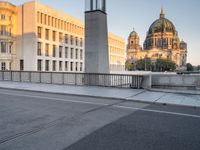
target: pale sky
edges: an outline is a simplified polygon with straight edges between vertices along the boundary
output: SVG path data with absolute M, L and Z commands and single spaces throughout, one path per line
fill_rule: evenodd
M 167 18 L 173 22 L 179 34 L 180 40 L 184 39 L 183 40 L 188 43 L 188 62 L 190 62 L 194 65 L 200 65 L 200 18 L 199 20 L 200 14 L 200 0 L 107 0 L 108 25 L 109 31 L 121 36 L 127 41 L 128 36 L 131 31 L 135 28 L 136 32 L 138 32 L 141 41 L 140 42 L 142 46 L 147 32 L 150 26 L 159 16 L 160 10 L 163 5 L 165 14 Z M 69 14 L 82 20 L 84 20 L 84 4 L 85 4 L 84 0 L 37 0 L 51 7 L 61 11 Z M 18 5 L 30 0 L 6 0 L 12 3 Z

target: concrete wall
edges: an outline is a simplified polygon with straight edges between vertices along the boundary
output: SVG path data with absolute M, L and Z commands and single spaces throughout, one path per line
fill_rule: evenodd
M 175 89 L 200 89 L 200 75 L 185 75 L 169 74 L 153 74 L 152 77 L 152 87 L 168 88 Z

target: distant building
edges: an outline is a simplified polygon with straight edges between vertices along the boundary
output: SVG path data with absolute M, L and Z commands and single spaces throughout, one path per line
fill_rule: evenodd
M 130 59 L 137 60 L 146 58 L 150 58 L 154 60 L 161 58 L 165 59 L 169 59 L 175 62 L 176 63 L 178 68 L 182 68 L 186 65 L 187 57 L 187 45 L 184 41 L 180 41 L 178 34 L 174 25 L 171 21 L 166 18 L 162 8 L 160 15 L 160 18 L 153 22 L 148 31 L 146 36 L 146 40 L 144 41 L 143 48 L 140 45 L 140 39 L 138 34 L 134 31 L 131 32 L 128 39 L 127 52 L 127 58 Z
M 83 72 L 85 64 L 84 63 L 85 56 L 84 43 L 84 22 L 66 14 L 62 13 L 47 6 L 42 4 L 35 1 L 25 3 L 19 6 L 16 6 L 8 2 L 2 1 L 0 4 L 0 70 L 15 70 L 38 71 Z M 126 54 L 125 47 L 125 40 L 111 33 L 109 33 L 109 43 L 110 65 L 120 64 L 125 65 Z M 115 44 L 112 43 L 116 40 Z

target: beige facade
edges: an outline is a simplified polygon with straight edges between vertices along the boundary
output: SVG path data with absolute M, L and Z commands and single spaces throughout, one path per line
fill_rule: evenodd
M 85 57 L 84 46 L 84 22 L 75 18 L 71 16 L 60 12 L 47 6 L 37 2 L 33 1 L 22 4 L 19 6 L 15 6 L 7 2 L 0 2 L 0 13 L 3 19 L 5 15 L 12 18 L 11 21 L 0 21 L 1 28 L 1 32 L 4 32 L 4 24 L 9 24 L 12 29 L 11 30 L 12 34 L 6 35 L 1 34 L 0 38 L 1 44 L 4 40 L 8 43 L 4 51 L 4 44 L 2 49 L 0 48 L 2 52 L 0 54 L 1 70 L 8 70 L 10 69 L 15 70 L 38 71 L 55 71 L 78 72 L 84 72 L 84 61 Z M 125 64 L 125 46 L 123 39 L 111 33 L 109 35 L 110 64 Z M 9 43 L 12 43 L 10 47 L 11 47 L 9 51 Z M 6 67 L 4 67 L 4 62 L 6 63 Z M 11 29 L 9 27 L 6 31 Z M 123 50 L 124 54 L 121 54 Z
M 10 3 L 5 2 L 1 1 L 3 2 L 0 2 L 0 69 L 3 70 L 7 70 L 15 68 L 16 60 L 16 21 L 16 7 Z
M 125 70 L 125 62 L 126 58 L 125 45 L 125 40 L 123 38 L 112 33 L 109 33 L 108 35 L 109 51 L 109 57 L 110 67 L 111 71 L 120 71 Z
M 138 34 L 134 31 L 131 32 L 129 36 L 128 41 L 127 49 L 128 59 L 139 60 L 139 59 L 150 58 L 153 60 L 160 59 L 160 58 L 165 59 L 169 59 L 175 62 L 176 63 L 178 68 L 182 68 L 186 65 L 187 57 L 187 45 L 184 41 L 180 41 L 178 34 L 175 27 L 171 21 L 166 18 L 162 8 L 160 15 L 160 18 L 153 22 L 149 29 L 147 33 L 146 39 L 143 45 L 143 49 L 140 45 L 140 40 Z

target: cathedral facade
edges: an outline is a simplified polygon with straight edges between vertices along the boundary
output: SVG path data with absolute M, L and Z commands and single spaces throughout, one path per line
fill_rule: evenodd
M 182 40 L 181 42 L 179 38 L 178 33 L 174 25 L 171 21 L 166 18 L 165 17 L 165 13 L 164 15 L 163 9 L 161 9 L 160 18 L 153 22 L 148 31 L 143 45 L 143 49 L 140 45 L 140 40 L 139 36 L 137 32 L 133 30 L 130 34 L 128 40 L 127 50 L 127 54 L 128 60 L 134 60 L 134 61 L 146 58 L 151 58 L 152 61 L 156 61 L 158 59 L 166 59 L 171 60 L 176 63 L 178 69 L 182 68 L 186 65 L 187 57 L 187 43 Z

